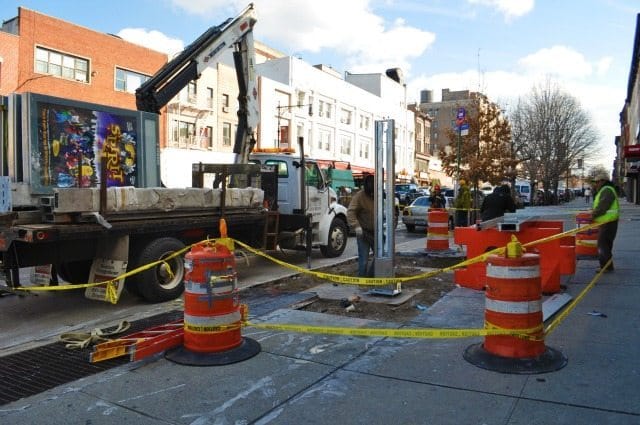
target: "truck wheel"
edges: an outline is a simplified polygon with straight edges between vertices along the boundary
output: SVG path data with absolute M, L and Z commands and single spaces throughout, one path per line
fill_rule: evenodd
M 153 303 L 169 301 L 178 297 L 182 294 L 184 287 L 183 279 L 185 271 L 183 257 L 179 256 L 169 259 L 166 264 L 160 264 L 148 270 L 136 274 L 129 278 L 131 280 L 127 286 L 132 285 L 133 292 L 138 294 L 148 301 Z M 143 247 L 136 257 L 133 268 L 137 268 L 157 261 L 165 258 L 177 251 L 183 249 L 185 245 L 180 241 L 174 238 L 168 237 L 153 240 Z
M 321 253 L 327 258 L 332 258 L 340 256 L 345 251 L 348 236 L 346 223 L 342 219 L 334 218 L 331 223 L 328 238 L 328 244 L 320 246 Z
M 71 284 L 78 284 L 89 283 L 89 277 L 92 264 L 92 260 L 82 260 L 78 261 L 74 261 L 56 264 L 55 268 L 58 275 L 62 280 Z

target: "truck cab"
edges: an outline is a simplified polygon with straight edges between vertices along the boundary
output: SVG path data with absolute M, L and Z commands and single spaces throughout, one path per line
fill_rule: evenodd
M 278 241 L 281 248 L 299 248 L 305 245 L 304 230 L 300 226 L 300 217 L 310 216 L 312 232 L 312 246 L 320 248 L 325 257 L 336 257 L 342 254 L 346 246 L 347 234 L 346 208 L 337 202 L 339 197 L 329 184 L 316 161 L 306 158 L 301 158 L 293 153 L 265 152 L 253 152 L 249 157 L 250 162 L 275 167 L 277 176 L 277 203 L 275 207 L 279 215 L 279 225 L 280 233 Z

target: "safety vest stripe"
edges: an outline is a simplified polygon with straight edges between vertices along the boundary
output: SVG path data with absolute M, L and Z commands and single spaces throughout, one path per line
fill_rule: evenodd
M 517 314 L 537 313 L 542 311 L 542 304 L 541 300 L 524 301 L 520 302 L 506 301 L 495 300 L 487 297 L 485 297 L 485 309 L 496 313 Z
M 525 266 L 514 267 L 512 266 L 499 266 L 488 263 L 486 270 L 486 277 L 503 278 L 511 278 L 518 279 L 535 278 L 540 276 L 540 269 L 539 265 Z

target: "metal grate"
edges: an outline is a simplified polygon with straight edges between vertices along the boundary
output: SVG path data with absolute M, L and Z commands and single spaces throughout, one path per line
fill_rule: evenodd
M 89 363 L 89 354 L 92 350 L 91 346 L 83 350 L 67 350 L 61 342 L 51 344 L 2 357 L 0 359 L 0 406 L 26 397 L 34 395 L 63 384 L 110 369 L 128 362 L 128 357 L 116 358 L 97 363 Z M 179 319 L 184 316 L 182 311 L 173 311 L 132 322 L 128 334 L 138 332 L 148 328 Z
M 125 364 L 129 361 L 128 357 L 124 357 L 107 360 L 93 364 L 89 362 L 89 355 L 92 351 L 92 347 L 82 350 L 67 350 L 61 342 L 51 344 L 2 357 L 0 359 L 0 405 L 2 405 L 37 394 L 60 385 Z M 279 308 L 283 308 L 312 296 L 310 293 L 282 292 L 272 293 L 262 288 L 251 288 L 254 290 L 242 292 L 242 302 L 249 304 L 249 311 L 252 316 L 259 316 Z M 132 322 L 129 331 L 122 336 L 180 319 L 184 314 L 181 309 Z

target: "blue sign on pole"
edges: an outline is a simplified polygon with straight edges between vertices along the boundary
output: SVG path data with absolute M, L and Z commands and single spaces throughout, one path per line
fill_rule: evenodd
M 466 111 L 464 108 L 460 107 L 459 109 L 458 107 L 456 118 L 456 124 L 459 126 L 463 124 L 465 120 L 466 116 Z
M 469 124 L 465 122 L 459 126 L 459 131 L 461 136 L 463 136 L 468 135 L 469 129 Z

